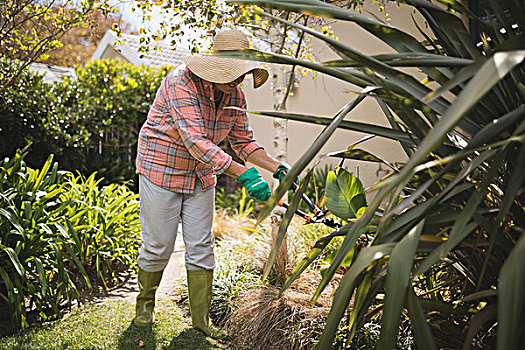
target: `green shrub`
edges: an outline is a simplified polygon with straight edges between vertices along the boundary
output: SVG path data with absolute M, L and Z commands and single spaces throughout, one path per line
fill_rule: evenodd
M 56 139 L 49 131 L 47 120 L 49 115 L 53 113 L 54 109 L 50 93 L 52 85 L 45 83 L 42 76 L 25 70 L 13 85 L 0 96 L 0 157 L 12 157 L 18 148 L 23 148 L 32 141 L 32 150 L 25 160 L 31 167 L 36 168 L 42 166 L 51 153 L 58 154 L 61 147 L 61 138 Z M 10 75 L 12 71 L 17 70 L 19 65 L 16 61 L 11 61 L 0 57 L 0 78 Z
M 103 184 L 122 183 L 134 178 L 134 164 L 138 132 L 146 119 L 148 111 L 162 80 L 171 68 L 167 66 L 161 69 L 143 66 L 136 66 L 118 61 L 107 60 L 91 62 L 76 68 L 76 78 L 50 84 L 45 83 L 41 75 L 26 70 L 14 85 L 7 89 L 0 98 L 0 157 L 13 156 L 16 149 L 25 147 L 29 140 L 33 145 L 26 161 L 30 166 L 36 168 L 42 166 L 50 154 L 55 154 L 56 160 L 70 171 L 78 171 L 87 176 L 96 170 L 103 179 Z M 3 59 L 0 62 L 0 78 L 9 75 L 19 64 L 15 61 Z
M 69 306 L 75 298 L 80 300 L 79 281 L 91 290 L 90 270 L 102 278 L 112 276 L 112 264 L 119 262 L 129 265 L 135 260 L 138 246 L 139 225 L 137 196 L 123 186 L 112 185 L 99 189 L 93 175 L 85 181 L 81 176 L 74 177 L 70 172 L 58 171 L 58 163 L 52 164 L 52 155 L 40 170 L 29 169 L 23 161 L 27 153 L 27 148 L 16 153 L 15 157 L 0 161 L 0 305 L 9 310 L 13 322 L 16 327 L 27 326 L 26 315 L 28 310 L 36 310 L 43 319 L 50 315 L 59 315 L 59 306 L 64 300 Z
M 58 306 L 61 299 L 65 298 L 70 302 L 78 290 L 73 280 L 75 275 L 80 271 L 89 285 L 86 271 L 72 251 L 73 244 L 70 240 L 66 229 L 60 221 L 70 203 L 60 200 L 61 194 L 67 184 L 64 180 L 65 173 L 57 171 L 57 163 L 50 170 L 52 157 L 48 160 L 40 171 L 27 168 L 23 161 L 25 154 L 19 151 L 11 161 L 7 159 L 0 162 L 0 215 L 2 219 L 0 225 L 0 295 L 2 301 L 8 304 L 12 320 L 17 327 L 27 324 L 25 320 L 26 308 L 36 308 L 42 317 L 46 318 L 45 308 L 51 308 L 53 313 L 59 313 Z
M 76 147 L 83 150 L 83 157 L 70 165 L 70 169 L 78 169 L 84 174 L 90 174 L 96 170 L 106 183 L 122 183 L 134 178 L 134 165 L 138 133 L 147 116 L 149 108 L 155 97 L 158 87 L 171 68 L 167 66 L 160 69 L 144 66 L 135 66 L 131 64 L 114 60 L 92 61 L 83 66 L 75 67 L 76 79 L 69 79 L 55 84 L 51 93 L 57 102 L 56 108 L 49 121 L 50 128 L 56 133 L 66 133 L 68 137 L 68 151 L 75 152 Z

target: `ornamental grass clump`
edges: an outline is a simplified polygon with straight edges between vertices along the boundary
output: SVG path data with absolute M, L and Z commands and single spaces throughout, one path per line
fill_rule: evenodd
M 310 296 L 314 291 L 321 277 L 318 267 L 320 265 L 311 266 L 308 272 L 301 275 L 290 289 L 280 295 L 277 285 L 285 279 L 278 274 L 289 272 L 291 265 L 299 262 L 311 247 L 314 239 L 320 236 L 325 232 L 325 228 L 317 224 L 305 226 L 301 218 L 293 221 L 288 232 L 291 244 L 287 246 L 286 259 L 289 265 L 285 267 L 280 264 L 275 265 L 268 279 L 269 284 L 263 284 L 261 278 L 263 269 L 271 249 L 271 237 L 272 225 L 267 222 L 263 223 L 258 234 L 252 236 L 249 240 L 243 242 L 249 246 L 244 252 L 240 263 L 257 271 L 255 283 L 251 284 L 251 288 L 238 291 L 236 298 L 232 300 L 234 312 L 227 318 L 226 327 L 232 339 L 232 345 L 242 349 L 308 349 L 312 348 L 322 332 L 325 320 L 329 310 L 330 300 L 330 290 L 323 294 L 314 305 L 311 305 Z
M 329 311 L 329 295 L 318 300 L 315 305 L 311 306 L 311 291 L 309 286 L 318 283 L 318 274 L 305 274 L 298 283 L 281 294 L 278 288 L 270 285 L 260 285 L 256 288 L 243 293 L 236 302 L 238 307 L 228 320 L 227 327 L 229 334 L 233 337 L 232 344 L 242 349 L 311 349 L 319 339 Z

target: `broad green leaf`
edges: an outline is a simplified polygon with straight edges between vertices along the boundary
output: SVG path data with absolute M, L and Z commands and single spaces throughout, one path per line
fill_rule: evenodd
M 365 231 L 370 223 L 371 220 L 376 217 L 376 212 L 378 209 L 384 195 L 384 189 L 382 189 L 363 213 L 350 228 L 347 233 L 331 265 L 322 278 L 320 283 L 313 296 L 311 301 L 315 302 L 322 292 L 326 287 L 347 255 L 353 248 L 357 240 Z
M 364 198 L 364 186 L 358 178 L 343 168 L 337 167 L 335 171 L 330 171 L 327 176 L 325 193 L 326 197 L 326 204 L 331 213 L 345 220 L 356 218 L 358 213 L 362 207 L 366 206 L 366 201 Z

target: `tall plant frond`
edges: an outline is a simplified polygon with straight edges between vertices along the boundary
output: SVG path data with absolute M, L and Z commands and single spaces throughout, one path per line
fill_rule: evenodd
M 524 345 L 519 338 L 519 319 L 524 313 L 524 298 L 517 294 L 523 279 L 520 259 L 525 221 L 525 191 L 523 178 L 525 147 L 525 75 L 524 4 L 518 0 L 480 1 L 486 8 L 485 18 L 472 12 L 456 0 L 403 0 L 428 26 L 428 30 L 418 26 L 428 43 L 421 43 L 411 34 L 377 20 L 323 1 L 276 0 L 240 0 L 236 3 L 330 18 L 354 23 L 394 49 L 395 53 L 367 55 L 308 26 L 291 23 L 266 11 L 260 14 L 309 34 L 324 42 L 340 59 L 327 62 L 311 62 L 281 55 L 252 51 L 227 52 L 222 55 L 288 65 L 300 65 L 363 88 L 374 87 L 373 91 L 359 96 L 376 100 L 390 123 L 390 128 L 343 120 L 340 113 L 333 118 L 289 113 L 261 112 L 261 114 L 328 126 L 294 166 L 287 180 L 277 189 L 258 219 L 263 220 L 299 173 L 304 169 L 330 137 L 333 127 L 361 132 L 398 141 L 409 157 L 406 163 L 394 169 L 392 173 L 374 185 L 375 195 L 362 215 L 337 231 L 321 239 L 292 273 L 292 281 L 320 255 L 324 247 L 336 236 L 342 236 L 343 240 L 312 297 L 314 302 L 336 273 L 362 233 L 370 232 L 375 236 L 367 248 L 361 250 L 340 281 L 319 347 L 329 350 L 342 319 L 346 319 L 350 339 L 370 306 L 382 310 L 383 323 L 379 344 L 380 349 L 393 349 L 398 330 L 397 325 L 404 309 L 408 312 L 418 347 L 431 349 L 443 346 L 469 348 L 481 333 L 497 326 L 497 341 L 491 340 L 500 349 L 518 349 Z M 432 85 L 424 85 L 399 67 L 414 67 L 426 74 Z M 447 325 L 457 336 L 444 335 L 433 326 L 438 323 Z M 385 292 L 384 302 L 375 300 L 380 292 Z M 350 301 L 354 299 L 351 312 L 344 316 Z M 357 112 L 347 108 L 348 120 Z M 380 158 L 360 153 L 370 159 Z

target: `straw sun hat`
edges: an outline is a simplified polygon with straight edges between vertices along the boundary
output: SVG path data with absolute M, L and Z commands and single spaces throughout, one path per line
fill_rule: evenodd
M 181 59 L 194 74 L 203 79 L 215 83 L 229 83 L 235 80 L 244 74 L 252 73 L 254 82 L 254 88 L 257 88 L 264 84 L 269 75 L 268 71 L 255 62 L 246 60 L 220 57 L 208 55 L 194 55 L 184 57 Z M 249 49 L 249 42 L 245 34 L 237 30 L 226 30 L 215 34 L 212 50 L 236 50 Z

